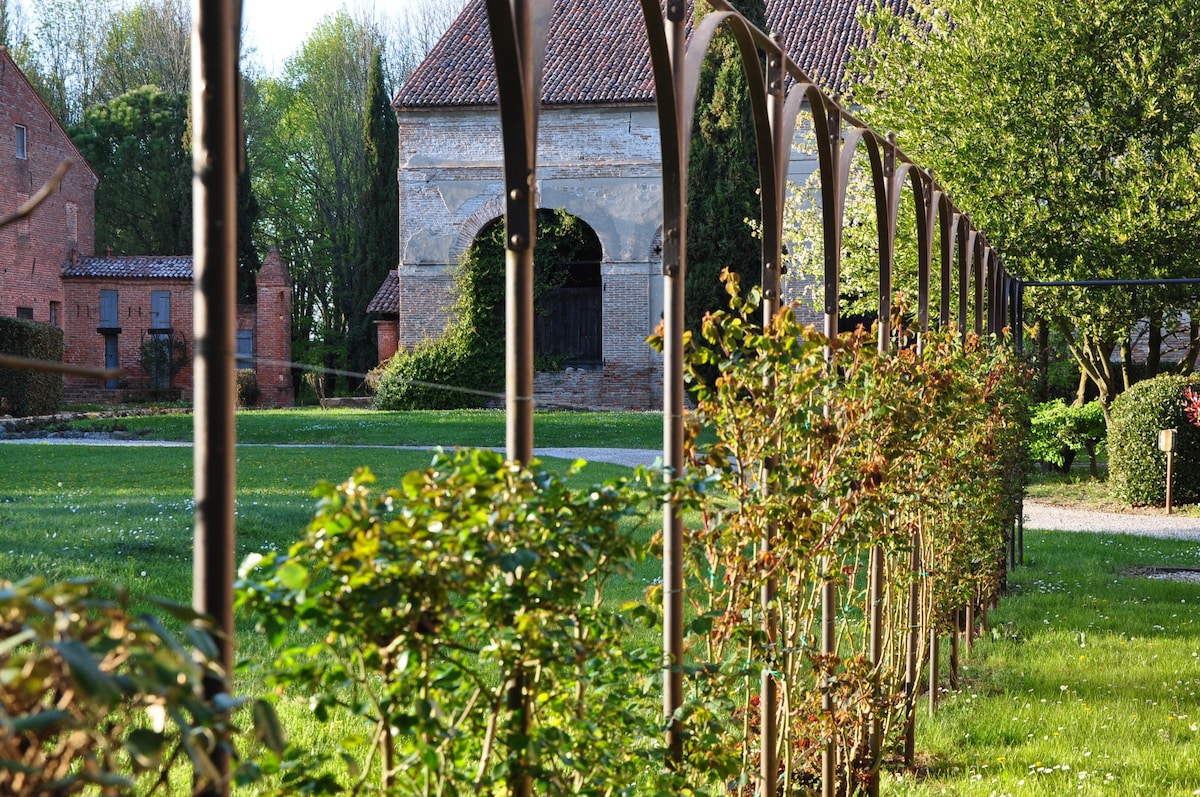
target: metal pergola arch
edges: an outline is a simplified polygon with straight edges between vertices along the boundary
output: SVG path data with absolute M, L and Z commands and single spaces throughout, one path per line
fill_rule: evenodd
M 783 207 L 790 143 L 801 108 L 807 106 L 817 135 L 825 250 L 824 329 L 830 337 L 837 332 L 842 226 L 849 170 L 861 144 L 867 150 L 880 235 L 880 349 L 891 345 L 886 331 L 894 266 L 894 241 L 904 183 L 910 184 L 919 227 L 918 322 L 922 333 L 928 330 L 935 224 L 939 227 L 941 293 L 940 324 L 950 322 L 952 274 L 957 261 L 958 323 L 965 336 L 970 308 L 976 333 L 1002 335 L 1005 319 L 1020 319 L 1022 285 L 1007 274 L 998 255 L 927 170 L 921 170 L 889 137 L 875 132 L 829 96 L 783 51 L 780 40 L 750 25 L 726 0 L 708 0 L 714 10 L 698 21 L 688 41 L 689 5 L 683 0 L 641 0 L 655 83 L 662 154 L 664 321 L 664 460 L 667 476 L 683 473 L 683 287 L 686 274 L 687 163 L 700 65 L 717 28 L 724 24 L 737 40 L 752 95 L 763 205 L 763 312 L 779 310 Z M 193 142 L 195 230 L 195 530 L 194 607 L 218 619 L 221 660 L 227 674 L 233 665 L 232 585 L 234 570 L 234 431 L 236 176 L 241 160 L 239 51 L 241 0 L 196 0 L 193 9 Z M 485 0 L 495 61 L 503 146 L 506 234 L 506 449 L 509 460 L 528 464 L 533 452 L 533 244 L 535 233 L 536 146 L 542 78 L 553 0 Z M 678 506 L 664 507 L 664 707 L 668 746 L 677 757 L 682 749 L 682 725 L 675 712 L 682 704 L 683 601 L 682 518 Z M 762 684 L 764 753 L 757 791 L 768 795 L 774 771 L 776 684 L 767 676 Z M 523 717 L 525 684 L 516 678 L 507 688 L 508 706 Z M 822 794 L 834 795 L 832 746 L 826 746 Z M 530 779 L 518 768 L 508 786 L 514 795 L 530 795 Z M 826 636 L 833 625 L 831 583 L 827 589 Z M 209 685 L 212 695 L 228 688 L 217 680 Z M 761 599 L 769 606 L 774 589 L 768 584 Z

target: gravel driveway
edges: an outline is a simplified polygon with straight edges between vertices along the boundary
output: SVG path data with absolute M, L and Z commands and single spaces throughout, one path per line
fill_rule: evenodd
M 1147 536 L 1169 537 L 1200 540 L 1200 518 L 1189 518 L 1166 514 L 1161 509 L 1157 515 L 1149 512 L 1125 513 L 1116 513 L 1073 510 L 1040 503 L 1027 499 L 1024 504 L 1024 528 L 1031 529 L 1125 533 Z

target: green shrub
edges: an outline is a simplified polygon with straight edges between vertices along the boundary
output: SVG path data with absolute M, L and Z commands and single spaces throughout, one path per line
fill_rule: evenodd
M 54 414 L 62 405 L 63 383 L 61 374 L 21 369 L 0 368 L 0 414 L 10 414 L 17 417 Z M 55 326 L 14 318 L 0 317 L 0 353 L 31 359 L 61 363 L 63 359 L 63 331 Z
M 1065 472 L 1069 471 L 1075 456 L 1084 451 L 1089 455 L 1092 476 L 1097 476 L 1096 449 L 1105 438 L 1107 431 L 1102 407 L 1098 401 L 1092 401 L 1079 407 L 1069 406 L 1060 398 L 1036 405 L 1033 409 L 1031 424 L 1030 453 L 1032 459 L 1048 463 Z
M 386 410 L 442 409 L 459 409 L 485 406 L 491 398 L 490 393 L 500 393 L 504 384 L 503 339 L 499 341 L 499 356 L 495 344 L 480 346 L 473 339 L 479 337 L 466 329 L 452 328 L 441 338 L 424 343 L 411 351 L 398 353 L 386 365 L 375 386 L 375 407 Z
M 636 603 L 616 611 L 603 600 L 606 581 L 625 574 L 648 550 L 622 523 L 655 502 L 646 486 L 624 480 L 573 490 L 557 475 L 510 466 L 499 453 L 475 450 L 440 455 L 429 469 L 408 473 L 396 489 L 371 492 L 372 475 L 364 469 L 338 488 L 322 486 L 318 511 L 303 538 L 284 552 L 248 558 L 239 587 L 238 610 L 253 615 L 278 654 L 269 671 L 280 694 L 299 689 L 319 721 L 346 710 L 362 720 L 363 736 L 338 738 L 334 750 L 287 748 L 282 758 L 266 755 L 262 771 L 281 775 L 277 794 L 367 792 L 372 760 L 378 761 L 378 794 L 500 794 L 519 768 L 534 781 L 537 794 L 636 794 L 639 782 L 665 767 L 655 686 L 662 674 L 658 645 L 637 646 L 630 634 L 635 618 L 652 620 L 654 614 Z M 298 627 L 317 631 L 318 642 L 296 632 Z
M 0 582 L 0 757 L 0 793 L 12 795 L 149 793 L 147 787 L 166 782 L 171 769 L 194 770 L 201 787 L 223 778 L 212 760 L 218 740 L 232 730 L 228 716 L 239 702 L 224 693 L 211 702 L 205 696 L 205 679 L 220 672 L 218 652 L 210 637 L 211 625 L 188 607 L 159 603 L 185 625 L 179 638 L 152 616 L 135 614 L 125 593 L 86 580 L 51 584 L 39 577 L 18 583 Z
M 1175 503 L 1194 503 L 1200 500 L 1200 429 L 1188 422 L 1184 415 L 1184 393 L 1189 385 L 1200 385 L 1200 376 L 1165 375 L 1137 383 L 1118 397 L 1111 406 L 1108 445 L 1110 482 L 1117 497 L 1131 505 L 1161 505 L 1165 503 L 1166 457 L 1156 446 L 1159 430 L 1178 429 L 1177 439 L 1174 496 Z
M 236 386 L 237 404 L 241 407 L 248 407 L 255 406 L 258 402 L 260 391 L 257 383 L 256 372 L 252 369 L 237 369 L 236 376 Z

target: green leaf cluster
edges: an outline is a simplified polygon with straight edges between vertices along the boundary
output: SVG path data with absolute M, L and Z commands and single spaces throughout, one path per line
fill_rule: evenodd
M 1061 398 L 1035 405 L 1031 411 L 1030 452 L 1032 459 L 1052 464 L 1064 472 L 1068 471 L 1076 454 L 1087 452 L 1094 466 L 1096 449 L 1107 437 L 1107 429 L 1103 408 L 1097 400 L 1080 406 L 1068 406 Z
M 216 784 L 222 777 L 212 760 L 217 752 L 230 753 L 225 737 L 231 729 L 230 714 L 240 703 L 227 694 L 206 697 L 205 680 L 223 677 L 210 623 L 188 608 L 159 601 L 159 607 L 185 625 L 175 633 L 153 617 L 132 612 L 128 595 L 85 580 L 49 584 L 40 577 L 0 587 L 0 791 L 14 795 L 147 792 L 165 787 L 172 769 L 190 763 L 201 786 Z
M 918 0 L 903 17 L 884 9 L 868 19 L 874 43 L 860 54 L 854 68 L 861 77 L 851 98 L 874 128 L 896 130 L 901 147 L 918 163 L 931 167 L 939 181 L 1003 255 L 1007 271 L 1029 281 L 1195 277 L 1200 226 L 1200 75 L 1194 56 L 1200 47 L 1200 6 L 1184 0 Z M 1105 406 L 1131 381 L 1113 370 L 1110 355 L 1118 348 L 1128 362 L 1131 330 L 1139 318 L 1168 319 L 1195 308 L 1196 292 L 1191 286 L 1150 288 L 1039 288 L 1028 291 L 1027 316 L 1046 318 L 1064 334 L 1083 371 L 1096 383 Z
M 319 721 L 346 711 L 363 720 L 364 737 L 342 739 L 333 752 L 287 749 L 263 770 L 279 776 L 279 793 L 334 793 L 347 788 L 409 794 L 489 794 L 522 771 L 542 794 L 633 794 L 652 760 L 661 759 L 652 686 L 661 669 L 655 640 L 646 648 L 630 642 L 631 623 L 651 615 L 635 603 L 617 613 L 604 604 L 604 586 L 646 552 L 623 525 L 654 494 L 645 483 L 613 482 L 573 491 L 558 476 L 510 465 L 496 452 L 474 450 L 439 455 L 428 469 L 409 473 L 397 488 L 373 493 L 371 473 L 362 470 L 342 485 L 321 487 L 319 507 L 303 538 L 286 552 L 248 561 L 239 584 L 238 607 L 253 614 L 279 654 L 268 670 L 280 689 L 307 694 Z M 317 636 L 315 643 L 298 642 L 307 628 Z

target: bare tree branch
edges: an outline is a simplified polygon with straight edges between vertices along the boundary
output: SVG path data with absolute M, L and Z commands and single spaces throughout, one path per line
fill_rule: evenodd
M 109 369 L 95 368 L 50 361 L 32 359 L 0 353 L 0 367 L 22 370 L 30 370 L 51 373 L 60 373 L 90 378 L 99 381 L 118 378 L 122 375 L 121 369 Z
M 23 204 L 11 215 L 0 220 L 0 228 L 27 217 L 52 193 L 56 190 L 73 162 L 68 158 L 61 163 L 55 173 L 39 190 L 36 194 Z

